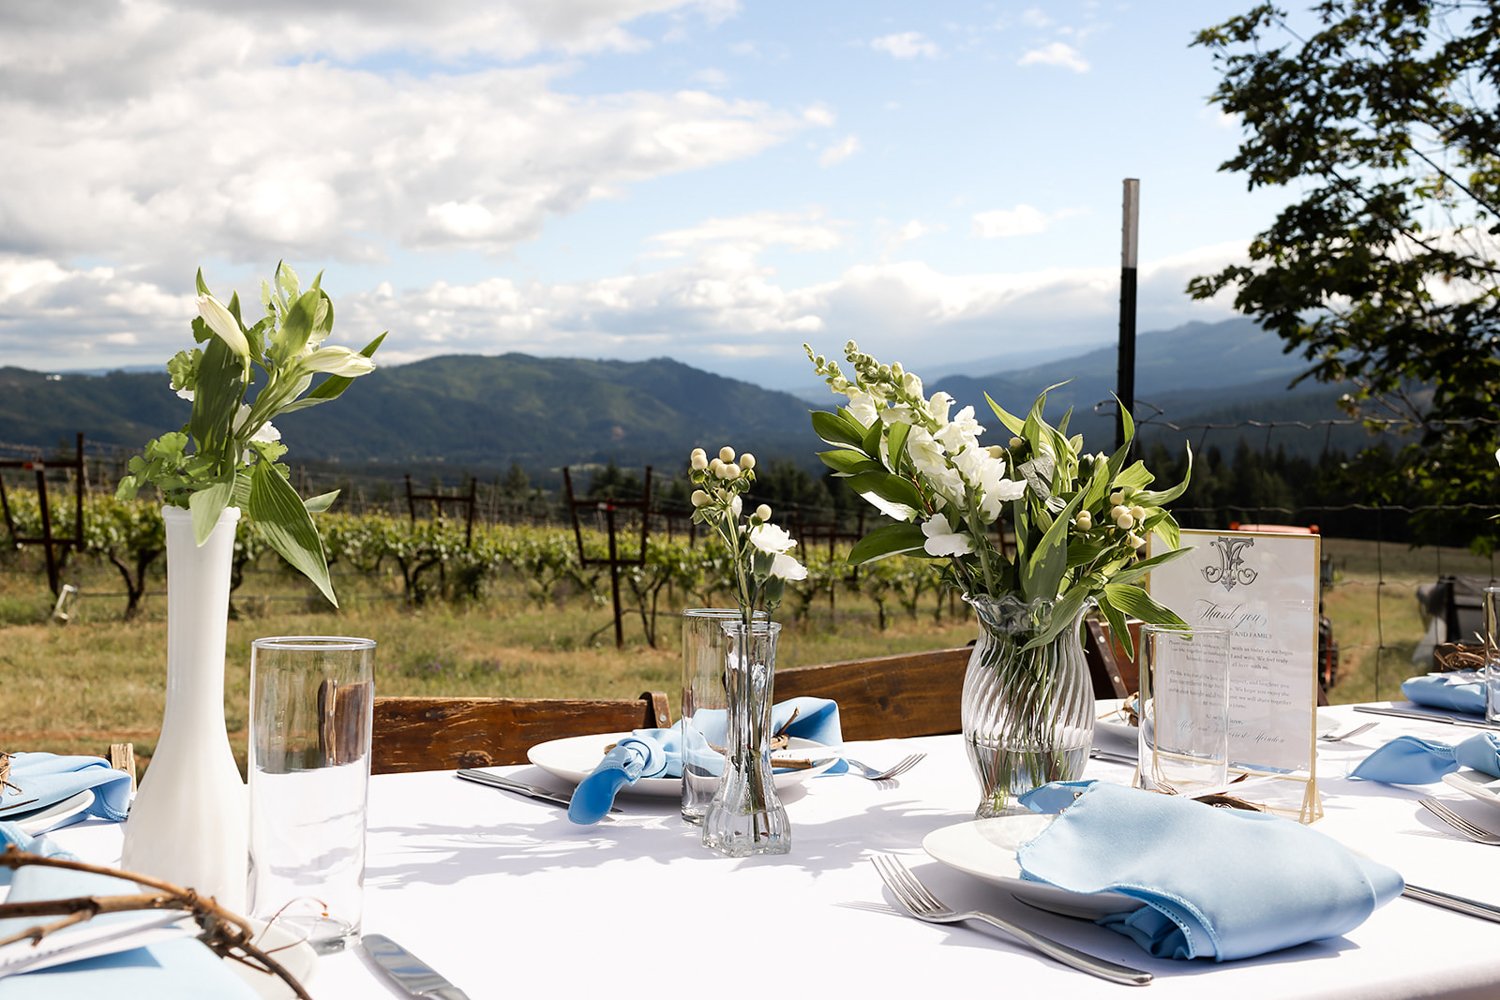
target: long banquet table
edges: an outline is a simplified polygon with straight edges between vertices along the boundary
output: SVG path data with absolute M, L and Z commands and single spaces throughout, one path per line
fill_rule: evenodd
M 558 807 L 461 781 L 448 771 L 378 776 L 371 780 L 364 930 L 389 934 L 477 999 L 539 995 L 683 995 L 761 1000 L 774 995 L 877 997 L 1105 997 L 1129 990 L 1071 971 L 989 930 L 924 924 L 897 913 L 868 858 L 881 852 L 901 855 L 948 904 L 991 910 L 1102 956 L 1156 973 L 1142 997 L 1284 998 L 1500 997 L 1500 926 L 1399 897 L 1349 934 L 1256 959 L 1222 964 L 1155 960 L 1109 929 L 1028 908 L 1001 890 L 929 860 L 920 847 L 927 832 L 971 818 L 977 792 L 958 736 L 849 744 L 853 757 L 882 764 L 919 750 L 928 758 L 894 782 L 874 783 L 852 776 L 818 776 L 784 797 L 793 827 L 792 853 L 775 859 L 728 860 L 706 853 L 669 800 L 621 796 L 623 812 L 594 827 L 573 826 Z M 1326 815 L 1315 828 L 1403 872 L 1411 882 L 1500 903 L 1500 852 L 1460 839 L 1417 804 L 1422 794 L 1434 794 L 1499 827 L 1500 810 L 1441 785 L 1401 788 L 1348 780 L 1346 774 L 1370 750 L 1402 732 L 1455 742 L 1476 730 L 1365 715 L 1343 706 L 1318 713 L 1341 728 L 1377 719 L 1381 726 L 1350 743 L 1320 745 L 1319 779 Z M 324 958 L 306 985 L 319 1000 L 400 996 L 358 948 Z M 53 833 L 58 842 L 92 861 L 117 862 L 121 828 L 93 822 Z M 1091 760 L 1087 776 L 1125 782 L 1131 768 Z M 502 770 L 562 788 L 535 767 Z

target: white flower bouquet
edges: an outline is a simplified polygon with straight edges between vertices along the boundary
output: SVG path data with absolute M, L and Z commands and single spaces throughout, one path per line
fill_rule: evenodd
M 237 294 L 226 305 L 210 293 L 200 270 L 196 278 L 199 316 L 191 322 L 195 341 L 202 346 L 178 353 L 166 364 L 174 391 L 193 405 L 186 425 L 149 442 L 118 484 L 117 496 L 128 500 L 147 484 L 156 486 L 166 504 L 190 510 L 197 543 L 202 546 L 227 506 L 239 507 L 258 525 L 268 544 L 314 583 L 330 602 L 337 604 L 328 571 L 324 548 L 310 514 L 328 509 L 338 492 L 302 500 L 288 481 L 288 467 L 279 461 L 286 451 L 272 418 L 337 399 L 356 378 L 374 370 L 373 356 L 386 335 L 382 333 L 359 352 L 325 343 L 335 321 L 332 301 L 320 286 L 321 274 L 305 292 L 292 268 L 281 262 L 271 283 L 262 282 L 261 299 L 266 315 L 247 327 Z M 314 388 L 312 384 L 318 374 L 327 376 Z
M 1043 419 L 1047 390 L 1039 395 L 1025 418 L 1017 417 L 986 396 L 996 419 L 1012 434 L 1006 445 L 982 445 L 983 428 L 970 405 L 952 413 L 953 399 L 941 391 L 925 397 L 921 377 L 897 364 L 881 364 L 850 340 L 844 349 L 850 373 L 804 345 L 816 370 L 847 403 L 833 412 L 813 412 L 814 431 L 833 448 L 819 454 L 821 460 L 894 523 L 875 528 L 855 545 L 848 560 L 856 564 L 896 554 L 946 558 L 948 582 L 968 597 L 1015 597 L 1024 604 L 1051 603 L 1048 623 L 1029 639 L 1034 646 L 1048 642 L 1093 601 L 1128 647 L 1126 616 L 1186 627 L 1178 615 L 1152 600 L 1138 583 L 1153 567 L 1178 555 L 1179 528 L 1165 506 L 1184 492 L 1188 479 L 1166 490 L 1152 490 L 1153 476 L 1139 460 L 1127 465 L 1134 425 L 1126 413 L 1126 444 L 1112 455 L 1084 453 L 1082 435 L 1067 435 L 1068 416 L 1056 428 Z M 1154 532 L 1169 550 L 1151 559 L 1138 558 L 1147 536 Z

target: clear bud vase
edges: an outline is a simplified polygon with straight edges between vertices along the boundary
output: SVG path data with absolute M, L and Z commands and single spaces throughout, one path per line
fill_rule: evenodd
M 726 640 L 725 676 L 727 695 L 726 765 L 723 780 L 704 814 L 702 844 L 727 857 L 786 854 L 790 849 L 790 827 L 785 810 L 777 798 L 770 763 L 771 713 L 776 646 L 781 625 L 767 621 L 723 623 Z

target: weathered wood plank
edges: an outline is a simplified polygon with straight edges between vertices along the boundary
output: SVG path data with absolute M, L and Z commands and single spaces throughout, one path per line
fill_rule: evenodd
M 842 730 L 846 739 L 865 740 L 956 733 L 960 731 L 960 705 L 963 677 L 972 647 L 948 649 L 778 670 L 774 679 L 774 696 L 777 701 L 799 696 L 829 697 L 839 703 Z
M 375 699 L 372 761 L 372 773 L 451 769 L 525 763 L 527 749 L 541 742 L 573 736 L 667 726 L 671 723 L 666 695 L 648 691 L 635 700 L 483 698 L 379 697 Z

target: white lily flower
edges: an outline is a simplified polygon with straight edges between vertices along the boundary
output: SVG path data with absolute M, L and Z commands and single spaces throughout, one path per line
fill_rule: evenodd
M 175 394 L 180 398 L 192 402 L 195 398 L 195 390 L 186 387 L 177 389 Z
M 203 320 L 237 357 L 248 360 L 250 351 L 248 340 L 234 316 L 226 307 L 211 295 L 199 295 L 197 301 L 198 311 Z
M 946 518 L 940 516 L 924 521 L 921 527 L 926 539 L 923 550 L 933 557 L 967 555 L 973 551 L 972 541 L 967 534 L 953 531 Z
M 763 523 L 757 525 L 750 530 L 748 538 L 751 545 L 760 551 L 770 554 L 785 554 L 797 544 L 783 528 L 769 523 Z
M 332 375 L 351 378 L 370 373 L 376 368 L 373 360 L 346 347 L 336 346 L 318 348 L 301 359 L 299 364 L 309 372 L 325 372 Z
M 769 573 L 773 577 L 792 582 L 803 580 L 807 578 L 807 570 L 796 558 L 784 553 L 778 553 L 774 557 Z

